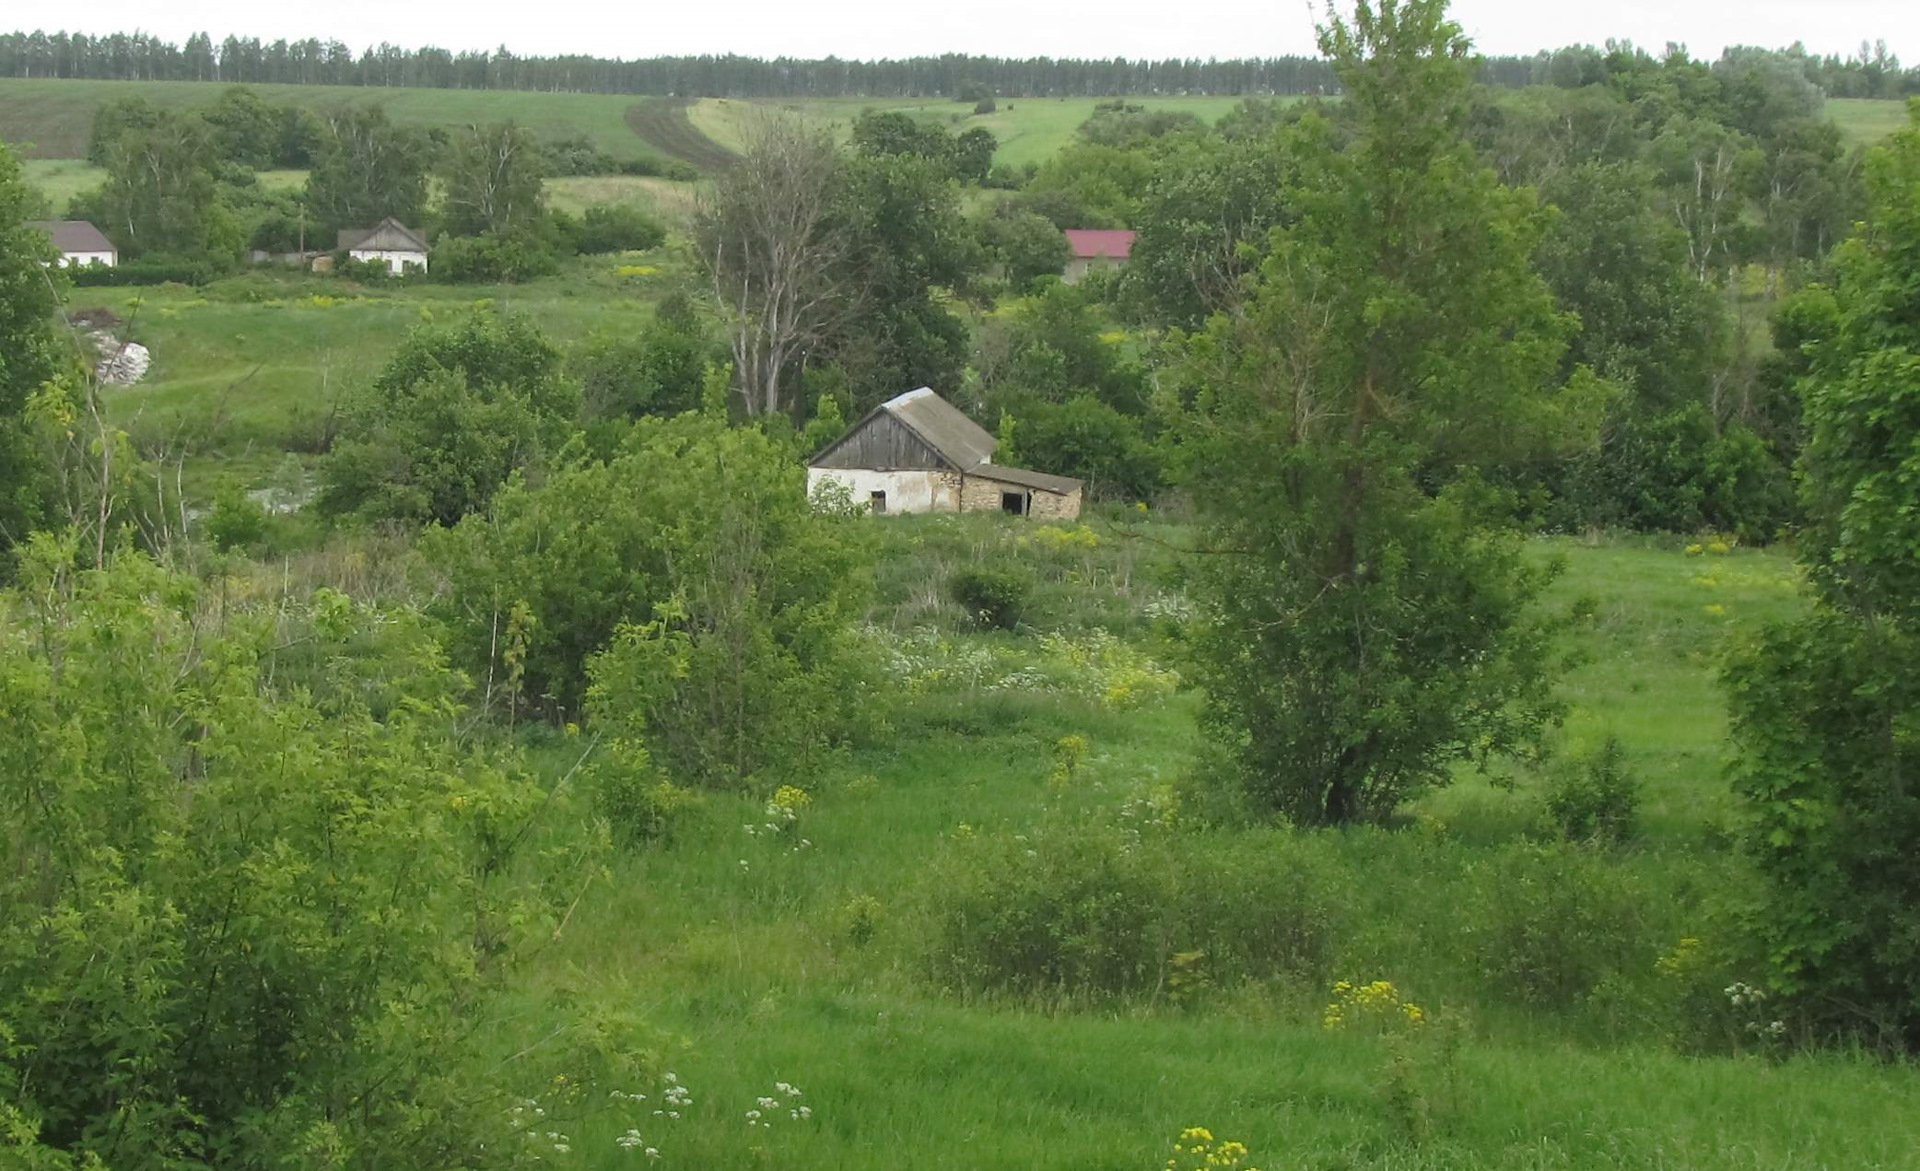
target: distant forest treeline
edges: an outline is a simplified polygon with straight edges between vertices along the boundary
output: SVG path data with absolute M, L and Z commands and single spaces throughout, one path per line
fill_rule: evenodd
M 217 44 L 203 32 L 179 46 L 142 33 L 98 35 L 39 32 L 0 34 L 0 77 L 272 83 L 743 97 L 912 97 L 980 92 L 1006 96 L 1214 95 L 1327 93 L 1339 88 L 1328 63 L 1314 56 L 1226 60 L 1016 59 L 955 54 L 876 61 L 698 56 L 622 60 L 584 56 L 521 57 L 505 49 L 455 52 L 433 47 L 410 50 L 384 43 L 356 54 L 345 43 L 315 39 L 270 42 L 230 36 Z M 1890 98 L 1920 92 L 1920 68 L 1904 70 L 1882 41 L 1849 58 L 1811 55 L 1798 45 L 1774 55 L 1791 60 L 1830 96 Z M 1582 46 L 1525 56 L 1486 57 L 1481 80 L 1503 86 L 1586 84 L 1587 75 L 1603 75 L 1605 57 L 1634 49 L 1610 44 L 1605 50 Z

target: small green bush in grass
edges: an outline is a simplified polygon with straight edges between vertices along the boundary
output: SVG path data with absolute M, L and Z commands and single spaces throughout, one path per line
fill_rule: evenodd
M 949 579 L 948 588 L 950 596 L 983 626 L 1010 630 L 1016 627 L 1028 603 L 1032 587 L 1030 579 L 1018 571 L 999 569 L 968 569 L 957 572 Z
M 1491 983 L 1489 999 L 1515 1001 L 1542 1007 L 1571 1007 L 1590 995 L 1608 975 L 1618 970 L 1643 971 L 1654 961 L 1640 923 L 1640 909 L 1651 896 L 1632 875 L 1587 852 L 1563 847 L 1522 846 L 1500 854 L 1484 872 L 1472 918 L 1482 977 Z
M 1609 735 L 1598 749 L 1561 767 L 1552 778 L 1547 799 L 1547 812 L 1566 841 L 1619 845 L 1630 839 L 1636 831 L 1640 792 L 1639 780 L 1627 769 L 1624 749 L 1617 737 Z

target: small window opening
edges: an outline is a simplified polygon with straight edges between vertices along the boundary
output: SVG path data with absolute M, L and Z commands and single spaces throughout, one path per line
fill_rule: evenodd
M 1002 511 L 1008 514 L 1025 516 L 1028 512 L 1028 498 L 1026 493 L 1003 492 L 1001 503 Z
M 872 491 L 870 495 L 871 511 L 876 514 L 884 514 L 887 510 L 887 500 L 885 491 Z

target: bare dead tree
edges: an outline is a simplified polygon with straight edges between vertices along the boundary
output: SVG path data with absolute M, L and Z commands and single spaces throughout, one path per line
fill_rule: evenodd
M 812 348 L 858 312 L 865 295 L 850 262 L 854 242 L 833 221 L 844 172 L 839 152 L 829 137 L 790 116 L 768 115 L 750 125 L 741 158 L 702 199 L 695 215 L 696 240 L 729 331 L 737 391 L 750 415 L 769 415 L 793 407 L 793 388 Z

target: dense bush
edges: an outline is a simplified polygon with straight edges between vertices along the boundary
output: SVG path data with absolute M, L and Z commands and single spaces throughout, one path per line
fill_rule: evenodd
M 626 251 L 643 251 L 657 247 L 665 241 L 667 231 L 659 222 L 637 208 L 623 204 L 590 206 L 569 232 L 573 249 L 580 254 L 602 254 Z
M 1162 488 L 1163 474 L 1159 456 L 1144 437 L 1138 419 L 1123 414 L 1090 394 L 1082 394 L 1063 404 L 1036 402 L 1019 410 L 1013 432 L 1012 450 L 995 457 L 1051 473 L 1083 479 L 1088 497 L 1105 500 L 1142 501 L 1152 500 Z
M 75 266 L 64 271 L 75 287 L 143 286 L 176 283 L 196 286 L 204 285 L 220 276 L 224 270 L 223 266 L 209 259 L 190 259 L 159 256 L 147 256 L 113 265 Z
M 399 347 L 370 387 L 347 403 L 337 442 L 322 469 L 323 487 L 316 502 L 323 513 L 373 519 L 405 519 L 450 524 L 485 504 L 514 471 L 534 467 L 564 439 L 578 408 L 577 389 L 560 375 L 560 354 L 525 317 L 477 311 L 457 326 L 416 328 Z
M 1328 971 L 1340 915 L 1336 875 L 1279 833 L 1227 843 L 1163 834 L 1142 839 L 1138 829 L 1073 823 L 975 843 L 963 843 L 940 873 L 934 900 L 935 931 L 930 958 L 938 974 L 963 988 L 1076 997 L 1172 992 L 1168 982 L 1177 969 L 1188 995 L 1202 985 L 1225 987 L 1251 979 L 1292 977 L 1318 983 Z
M 845 622 L 863 593 L 860 531 L 843 518 L 814 512 L 804 494 L 805 473 L 790 449 L 756 430 L 732 429 L 712 413 L 688 413 L 671 419 L 643 418 L 614 456 L 557 469 L 542 487 L 509 486 L 488 511 L 428 543 L 448 578 L 443 604 L 464 655 L 479 676 L 508 677 L 498 636 L 517 607 L 525 607 L 525 637 L 516 655 L 528 702 L 573 713 L 589 696 L 597 728 L 643 746 L 670 779 L 725 783 L 767 770 L 802 769 L 817 751 L 843 735 L 865 701 Z
M 429 258 L 430 270 L 436 280 L 452 283 L 518 283 L 553 274 L 559 270 L 558 258 L 549 242 L 531 233 L 517 232 L 503 236 L 489 233 L 468 237 L 445 234 L 434 245 Z
M 1484 898 L 1476 902 L 1473 944 L 1490 999 L 1561 1008 L 1572 1007 L 1594 991 L 1608 975 L 1624 968 L 1647 970 L 1654 957 L 1635 953 L 1645 948 L 1647 934 L 1640 926 L 1648 894 L 1637 881 L 1602 858 L 1566 847 L 1517 849 L 1500 854 L 1483 882 Z
M 984 626 L 1008 630 L 1017 626 L 1028 602 L 1033 584 L 1025 574 L 1013 569 L 969 568 L 956 572 L 948 581 L 948 594 L 976 622 Z
M 0 598 L 10 635 L 0 639 L 0 788 L 16 820 L 0 845 L 0 1008 L 8 1167 L 98 1166 L 153 1171 L 204 1165 L 269 1166 L 297 1151 L 333 1166 L 494 1166 L 507 1146 L 501 1065 L 469 1044 L 521 926 L 553 921 L 537 888 L 510 884 L 512 848 L 541 794 L 517 769 L 459 746 L 455 680 L 415 615 L 370 612 L 329 591 L 256 614 L 202 608 L 194 583 L 130 555 L 101 570 L 76 571 L 71 548 L 37 537 L 22 592 Z
M 1624 747 L 1611 735 L 1592 753 L 1562 764 L 1551 777 L 1545 808 L 1565 840 L 1618 845 L 1630 839 L 1636 830 L 1640 788 L 1637 780 L 1628 769 Z

